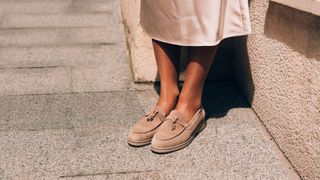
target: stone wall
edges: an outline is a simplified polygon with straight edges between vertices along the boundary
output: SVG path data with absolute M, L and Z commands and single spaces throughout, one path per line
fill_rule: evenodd
M 264 0 L 251 0 L 250 5 L 250 13 L 252 21 L 253 34 L 248 37 L 247 43 L 240 46 L 241 51 L 237 51 L 236 57 L 237 61 L 235 72 L 237 76 L 237 81 L 247 96 L 251 103 L 253 108 L 275 140 L 292 164 L 304 179 L 320 179 L 320 17 L 307 13 L 282 5 Z
M 130 54 L 130 64 L 133 75 L 135 82 L 148 82 L 158 80 L 157 68 L 150 38 L 144 32 L 139 24 L 140 0 L 121 0 L 121 7 L 123 22 L 127 36 L 127 43 Z

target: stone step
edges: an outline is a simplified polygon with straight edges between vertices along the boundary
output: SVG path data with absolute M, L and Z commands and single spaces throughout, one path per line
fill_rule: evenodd
M 63 67 L 56 67 L 54 68 L 35 68 L 13 69 L 0 69 L 0 96 L 14 95 L 29 94 L 43 94 L 60 93 L 64 93 L 71 92 L 71 69 Z
M 0 14 L 11 13 L 49 13 L 72 12 L 88 12 L 95 13 L 113 11 L 117 4 L 117 1 L 89 0 L 0 0 Z
M 114 26 L 114 24 L 119 24 L 120 22 L 119 18 L 115 18 L 114 13 L 111 12 L 107 13 L 102 13 L 80 14 L 23 14 L 11 14 L 3 15 L 0 26 L 0 28 L 19 28 L 40 27 L 99 27 Z
M 0 29 L 0 46 L 36 46 L 59 45 L 65 45 L 88 44 L 114 44 L 120 41 L 120 37 L 123 36 L 122 31 L 117 30 L 119 25 L 101 28 L 35 28 L 13 29 Z
M 128 57 L 126 49 L 122 48 L 119 44 L 114 45 L 94 45 L 72 46 L 63 46 L 41 47 L 0 47 L 0 68 L 12 68 L 35 67 L 65 66 L 78 66 L 106 64 L 123 63 L 127 63 L 127 59 Z
M 130 88 L 130 82 L 132 82 L 130 75 L 129 64 L 111 63 L 110 64 L 100 65 L 92 65 L 72 67 L 51 67 L 29 68 L 14 68 L 0 69 L 0 96 L 33 94 L 55 94 L 60 93 L 83 92 L 95 92 L 118 91 Z
M 97 93 L 76 93 L 66 94 L 32 95 L 0 97 L 0 110 L 1 114 L 0 123 L 0 164 L 3 179 L 53 179 L 138 179 L 146 176 L 137 174 L 148 172 L 155 172 L 147 176 L 152 179 L 189 179 L 194 176 L 200 179 L 270 179 L 295 180 L 300 178 L 272 139 L 235 84 L 225 83 L 213 83 L 204 88 L 205 93 L 204 103 L 206 111 L 207 125 L 203 132 L 199 133 L 189 146 L 172 154 L 160 156 L 151 152 L 149 146 L 138 148 L 133 148 L 127 145 L 126 137 L 129 129 L 141 116 L 146 110 L 140 103 L 145 102 L 155 105 L 159 93 L 142 91 L 117 91 Z
M 72 127 L 79 128 L 89 127 L 90 129 L 94 126 L 99 127 L 105 127 L 112 131 L 112 129 L 118 131 L 120 127 L 123 131 L 133 123 L 128 122 L 128 116 L 137 119 L 143 112 L 136 93 L 132 91 L 109 91 L 111 92 L 97 93 L 78 93 L 56 94 L 11 96 L 0 96 L 0 110 L 1 114 L 0 123 L 0 133 L 3 131 L 37 131 L 48 130 L 71 129 Z M 119 109 L 127 109 L 121 114 L 114 110 L 114 105 Z

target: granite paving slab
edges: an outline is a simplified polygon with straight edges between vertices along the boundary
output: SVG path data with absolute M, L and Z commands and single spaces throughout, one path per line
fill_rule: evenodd
M 130 73 L 128 64 L 123 64 L 116 63 L 112 64 L 105 65 L 85 66 L 79 66 L 72 68 L 72 74 L 71 72 L 72 80 L 72 92 L 93 92 L 112 91 L 129 89 L 129 83 L 133 81 L 132 77 L 130 77 Z
M 117 129 L 120 128 L 127 130 L 143 113 L 143 109 L 138 99 L 136 92 L 132 91 L 112 91 L 114 92 L 91 93 L 84 93 L 74 94 L 72 98 L 73 99 L 71 104 L 72 108 L 72 125 L 77 128 L 86 128 L 93 129 L 96 127 L 108 127 Z
M 0 96 L 14 95 L 29 94 L 41 94 L 58 93 L 62 93 L 71 92 L 72 88 L 71 87 L 71 69 L 67 67 L 55 67 L 53 68 L 16 68 L 12 69 L 8 68 L 4 69 L 0 69 Z
M 114 44 L 118 42 L 120 37 L 120 31 L 116 31 L 111 25 L 106 27 L 100 27 L 94 28 L 85 27 L 52 28 L 48 27 L 42 28 L 35 28 L 11 29 L 0 29 L 0 46 L 19 47 L 28 47 L 39 46 L 43 47 L 47 46 L 68 45 L 98 44 Z
M 68 67 L 96 65 L 105 65 L 114 66 L 118 64 L 128 64 L 127 54 L 127 50 L 123 48 L 124 44 L 120 42 L 114 44 L 106 45 L 102 44 L 98 45 L 93 44 L 72 46 L 63 46 L 37 47 L 0 47 L 0 68 L 11 68 L 53 67 Z
M 50 129 L 50 122 L 46 129 L 27 130 L 18 125 L 17 131 L 6 129 L 0 133 L 0 147 L 2 162 L 6 162 L 1 166 L 1 176 L 8 178 L 16 178 L 23 177 L 53 179 L 59 178 L 72 179 L 128 179 L 137 177 L 144 178 L 167 179 L 222 179 L 299 179 L 296 173 L 263 126 L 245 99 L 234 85 L 229 83 L 211 83 L 206 88 L 206 97 L 205 101 L 206 107 L 211 107 L 207 116 L 207 128 L 197 136 L 189 146 L 175 153 L 160 155 L 152 153 L 149 146 L 135 148 L 128 145 L 126 139 L 129 129 L 143 113 L 145 105 L 144 101 L 150 100 L 154 101 L 158 96 L 157 92 L 151 93 L 151 90 L 127 90 L 110 92 L 65 94 L 70 98 L 63 98 L 56 95 L 47 95 L 49 100 L 42 100 L 39 106 L 31 99 L 41 95 L 30 96 L 21 102 L 21 107 L 16 109 L 32 113 L 17 114 L 18 116 L 27 117 L 42 111 L 40 107 L 43 103 L 43 109 L 50 109 L 47 107 L 58 107 L 57 112 L 64 112 L 64 106 L 58 106 L 64 103 L 71 108 L 67 116 L 72 118 L 68 124 L 73 126 L 69 129 Z M 18 105 L 20 97 L 10 100 Z
M 0 131 L 32 131 L 60 129 L 73 129 L 71 118 L 71 107 L 70 102 L 72 102 L 72 98 L 68 95 L 62 95 L 59 94 L 55 95 L 34 95 L 12 96 L 0 96 Z
M 0 14 L 13 13 L 53 13 L 62 13 L 66 12 L 79 13 L 102 13 L 112 11 L 118 6 L 118 1 L 102 0 L 89 0 L 91 1 L 85 0 L 0 0 Z
M 54 28 L 61 27 L 103 27 L 112 25 L 119 24 L 118 19 L 113 17 L 114 15 L 112 11 L 108 11 L 105 13 L 86 13 L 88 14 L 79 13 L 49 14 L 45 14 L 39 15 L 39 13 L 33 13 L 35 14 L 28 13 L 26 14 L 18 13 L 2 15 L 2 22 L 0 28 L 26 28 L 31 27 L 35 28 L 36 27 L 40 28 L 47 27 L 56 27 Z

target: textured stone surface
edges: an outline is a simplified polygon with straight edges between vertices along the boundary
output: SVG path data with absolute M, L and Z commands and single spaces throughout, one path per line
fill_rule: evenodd
M 88 0 L 33 0 L 29 1 L 27 0 L 23 1 L 15 0 L 0 0 L 0 13 L 4 14 L 9 13 L 65 13 L 96 13 L 113 12 L 117 8 L 117 4 L 112 1 L 94 0 L 86 1 Z
M 0 131 L 34 131 L 54 129 L 72 129 L 71 115 L 72 109 L 71 103 L 73 103 L 72 96 L 68 95 L 34 95 L 12 96 L 0 96 L 0 110 L 1 114 L 0 123 Z
M 92 44 L 75 46 L 35 47 L 0 47 L 0 68 L 11 68 L 34 67 L 44 67 L 67 66 L 77 66 L 81 65 L 85 66 L 92 65 L 96 65 L 116 63 L 127 63 L 127 51 L 123 47 L 123 43 L 119 42 L 111 45 L 96 45 Z
M 118 41 L 119 35 L 118 31 L 114 31 L 111 27 L 105 27 L 101 28 L 62 28 L 58 29 L 50 28 L 36 28 L 14 29 L 0 29 L 0 46 L 37 46 L 60 45 L 66 45 L 89 44 L 113 44 Z
M 131 172 L 120 172 L 110 173 L 106 173 L 102 175 L 95 175 L 77 176 L 68 176 L 62 178 L 70 180 L 74 179 L 85 180 L 107 179 L 117 179 L 121 180 L 138 179 L 165 179 L 165 178 L 160 172 L 156 171 L 135 171 Z
M 72 91 L 77 92 L 91 92 L 108 91 L 124 89 L 128 89 L 128 83 L 133 80 L 130 76 L 129 65 L 127 64 L 111 63 L 106 65 L 86 66 L 80 66 L 72 68 Z
M 2 163 L 0 163 L 0 175 L 1 179 L 22 179 L 57 178 L 57 173 L 66 173 L 71 171 L 69 161 L 67 158 L 67 153 L 69 154 L 73 151 L 72 147 L 75 147 L 77 142 L 74 133 L 68 130 L 46 130 L 42 131 L 0 131 L 0 139 L 1 143 L 0 148 L 1 154 L 0 159 Z
M 127 38 L 128 48 L 130 52 L 131 70 L 132 68 L 133 77 L 136 82 L 148 82 L 156 80 L 160 80 L 159 79 L 157 72 L 156 64 L 155 59 L 153 52 L 152 41 L 143 30 L 139 23 L 140 15 L 140 1 L 125 0 L 121 0 L 121 9 L 123 21 Z
M 298 1 L 300 0 L 272 0 L 272 1 L 289 6 L 306 12 L 312 13 L 316 15 L 320 16 L 320 2 L 316 0 Z
M 143 109 L 140 104 L 139 100 L 135 91 L 113 91 L 115 92 L 92 93 L 80 94 L 76 94 L 72 96 L 72 100 L 73 100 L 70 104 L 71 108 L 72 120 L 72 126 L 80 128 L 86 127 L 89 129 L 95 127 L 106 127 L 118 129 L 119 128 L 128 129 L 132 125 L 133 121 L 139 118 L 143 112 Z
M 251 101 L 254 109 L 284 153 L 289 159 L 292 164 L 304 179 L 320 179 L 320 155 L 319 151 L 320 143 L 319 139 L 320 135 L 320 88 L 320 78 L 319 74 L 320 68 L 319 57 L 320 45 L 319 47 L 320 39 L 319 17 L 279 4 L 267 1 L 260 1 L 252 0 L 250 8 L 252 22 L 253 34 L 248 37 L 248 47 L 241 46 L 242 53 L 238 52 L 237 77 L 238 81 L 244 91 Z M 248 50 L 248 56 L 244 53 Z
M 47 123 L 39 121 L 37 125 L 31 121 L 25 123 L 26 127 L 40 127 L 36 129 L 21 128 L 21 123 L 12 124 L 10 130 L 3 129 L 0 133 L 0 152 L 5 155 L 0 157 L 2 170 L 0 176 L 4 178 L 50 178 L 83 179 L 110 178 L 115 179 L 140 177 L 144 178 L 187 179 L 191 177 L 197 179 L 209 178 L 222 179 L 295 179 L 299 178 L 269 135 L 236 86 L 229 83 L 212 83 L 205 88 L 205 99 L 204 103 L 207 110 L 207 128 L 195 138 L 189 146 L 182 150 L 171 154 L 161 155 L 152 153 L 149 146 L 134 148 L 127 145 L 126 137 L 128 130 L 143 113 L 143 107 L 136 94 L 145 95 L 151 99 L 157 99 L 157 93 L 151 93 L 147 90 L 143 91 L 128 91 L 76 94 L 24 96 L 24 100 L 19 97 L 6 97 L 11 100 L 11 104 L 6 110 L 19 110 L 24 112 L 15 115 L 19 117 L 41 117 L 45 118 L 46 110 L 55 108 L 56 112 L 51 111 L 57 117 L 59 113 L 68 110 L 67 117 L 57 118 L 58 122 Z M 61 126 L 57 129 L 54 125 L 68 121 L 68 126 Z M 17 109 L 13 104 L 22 104 Z M 14 120 L 13 116 L 7 116 L 10 120 Z M 46 128 L 41 128 L 40 124 L 45 125 Z
M 32 95 L 10 96 L 1 96 L 0 107 L 1 116 L 0 123 L 0 131 L 34 131 L 56 129 L 66 129 L 96 127 L 112 127 L 117 128 L 122 127 L 126 129 L 130 127 L 132 124 L 131 120 L 137 119 L 143 113 L 143 109 L 137 96 L 137 92 L 133 91 L 109 91 L 111 92 L 95 93 L 80 93 L 64 94 Z
M 0 95 L 7 95 L 38 94 L 61 93 L 110 91 L 123 89 L 128 89 L 131 82 L 131 77 L 128 70 L 128 53 L 125 47 L 125 35 L 121 21 L 119 3 L 115 1 L 102 1 L 98 0 L 90 1 L 81 0 L 67 1 L 55 0 L 54 2 L 50 1 L 1 1 L 1 3 L 9 9 L 2 9 L 0 15 L 2 19 L 0 29 L 0 83 Z M 61 11 L 53 12 L 40 11 L 41 7 L 46 5 L 49 7 L 54 6 L 62 8 Z M 22 6 L 31 8 L 30 11 L 22 11 L 18 13 L 15 8 L 20 9 Z M 98 11 L 93 11 L 96 7 Z
M 108 25 L 117 23 L 116 18 L 111 18 L 110 12 L 109 14 L 98 13 L 100 14 L 43 14 L 41 17 L 37 14 L 25 14 L 23 17 L 19 14 L 15 14 L 3 15 L 2 19 L 1 28 L 17 28 L 40 27 L 103 27 Z
M 0 95 L 7 95 L 30 94 L 37 94 L 52 93 L 56 93 L 71 92 L 71 78 L 70 74 L 71 72 L 70 68 L 60 67 L 54 68 L 34 68 L 0 69 Z

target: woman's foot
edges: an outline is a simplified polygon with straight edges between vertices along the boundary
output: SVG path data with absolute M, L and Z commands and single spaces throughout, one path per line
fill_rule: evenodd
M 137 146 L 142 146 L 150 144 L 153 137 L 156 131 L 160 125 L 164 122 L 166 114 L 165 113 L 161 107 L 160 107 L 155 106 L 151 109 L 132 126 L 128 134 L 127 140 L 129 145 L 139 147 Z
M 128 134 L 128 144 L 132 146 L 142 146 L 150 144 L 152 139 L 158 128 L 164 121 L 166 117 L 171 111 L 175 107 L 177 100 L 179 96 L 179 91 L 177 90 L 172 90 L 167 93 L 165 93 L 161 94 L 157 103 L 153 108 L 146 113 L 145 113 L 144 117 L 140 118 L 133 126 L 130 130 Z
M 158 153 L 167 153 L 175 151 L 183 148 L 189 145 L 192 141 L 196 135 L 204 129 L 206 125 L 205 116 L 205 110 L 201 106 L 197 111 L 188 122 L 188 121 L 184 114 L 175 110 L 171 111 L 164 122 L 160 126 L 155 134 L 152 139 L 151 146 L 151 151 Z
M 164 111 L 167 116 L 174 108 L 175 108 L 178 101 L 180 91 L 179 93 L 179 91 L 178 87 L 174 88 L 166 88 L 168 89 L 163 88 L 163 90 L 160 94 L 159 98 L 156 104 L 156 106 L 161 107 Z
M 202 93 L 202 89 L 200 89 L 199 92 L 193 92 L 193 94 L 188 93 L 181 93 L 179 97 L 178 101 L 175 107 L 175 110 L 183 114 L 187 121 L 189 122 L 194 115 L 199 109 L 201 106 L 202 108 L 202 97 L 201 99 Z

